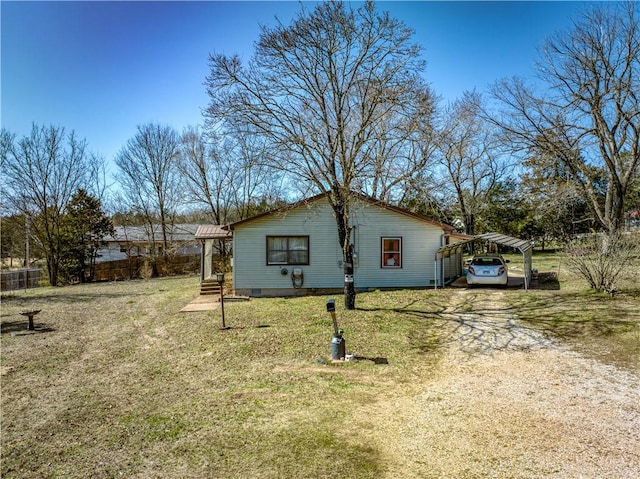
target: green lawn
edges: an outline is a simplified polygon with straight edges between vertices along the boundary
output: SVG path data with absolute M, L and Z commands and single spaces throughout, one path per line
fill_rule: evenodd
M 337 365 L 330 363 L 332 322 L 325 309 L 326 297 L 260 299 L 225 304 L 226 322 L 232 329 L 220 331 L 220 312 L 182 313 L 178 311 L 198 293 L 198 280 L 194 276 L 162 279 L 35 289 L 2 295 L 2 460 L 0 475 L 4 478 L 77 477 L 172 477 L 373 478 L 389 471 L 375 444 L 369 444 L 364 426 L 349 420 L 361 405 L 418 390 L 437 372 L 439 360 L 454 330 L 433 319 L 448 306 L 453 290 L 377 292 L 358 295 L 356 311 L 344 311 L 338 296 L 338 322 L 345 330 L 347 351 L 361 360 Z M 614 345 L 617 353 L 610 360 L 624 367 L 637 369 L 640 338 L 637 289 L 615 297 L 559 289 L 539 291 L 508 290 L 505 296 L 514 315 L 597 356 L 602 348 Z M 36 319 L 36 333 L 26 333 L 26 320 L 17 313 L 24 308 L 43 309 Z M 588 348 L 594 337 L 598 347 Z

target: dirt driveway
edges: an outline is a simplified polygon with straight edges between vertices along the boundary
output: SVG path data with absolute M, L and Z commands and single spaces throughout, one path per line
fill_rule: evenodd
M 371 433 L 370 438 L 383 448 L 388 478 L 635 478 L 640 477 L 640 379 L 638 375 L 605 365 L 574 352 L 537 331 L 500 312 L 504 291 L 488 290 L 484 307 L 493 314 L 465 313 L 464 303 L 470 291 L 461 290 L 452 299 L 452 304 L 440 317 L 448 332 L 447 350 L 435 376 L 424 383 L 407 387 L 410 393 L 395 390 L 379 401 L 364 408 L 355 420 Z

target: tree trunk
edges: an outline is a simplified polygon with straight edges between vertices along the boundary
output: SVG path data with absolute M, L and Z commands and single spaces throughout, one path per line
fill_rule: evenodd
M 54 287 L 58 285 L 58 276 L 57 259 L 51 255 L 47 255 L 47 268 L 49 279 L 50 286 Z
M 354 282 L 353 246 L 349 243 L 343 250 L 343 266 L 345 276 L 344 283 L 344 293 L 345 309 L 350 310 L 355 309 L 356 292 Z
M 338 240 L 342 249 L 344 280 L 344 295 L 345 309 L 350 310 L 355 309 L 355 305 L 356 295 L 354 279 L 353 246 L 351 243 L 351 228 L 349 225 L 349 199 L 340 194 L 340 191 L 333 191 L 329 193 L 333 196 L 330 202 L 335 214 L 338 234 Z
M 466 214 L 463 212 L 464 216 L 462 217 L 466 219 L 465 224 L 465 233 L 469 235 L 474 235 L 475 233 L 475 215 L 470 213 Z
M 609 181 L 609 187 L 607 193 L 607 203 L 605 215 L 608 221 L 608 231 L 609 235 L 616 235 L 622 228 L 624 224 L 624 198 L 626 191 L 617 179 L 610 176 Z

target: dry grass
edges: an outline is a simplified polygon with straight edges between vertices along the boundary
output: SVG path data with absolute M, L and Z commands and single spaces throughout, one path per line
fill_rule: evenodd
M 2 298 L 2 349 L 3 477 L 110 477 L 121 474 L 127 477 L 333 477 L 346 470 L 359 477 L 374 477 L 379 469 L 375 448 L 353 444 L 341 434 L 339 426 L 344 414 L 373 399 L 383 384 L 395 384 L 397 372 L 403 371 L 401 381 L 420 376 L 436 361 L 436 356 L 415 362 L 416 356 L 424 357 L 421 328 L 420 320 L 408 319 L 392 324 L 387 311 L 341 313 L 340 320 L 349 332 L 348 344 L 359 344 L 356 353 L 370 357 L 394 356 L 400 350 L 410 352 L 390 359 L 392 367 L 382 367 L 366 360 L 353 365 L 320 367 L 317 359 L 330 356 L 331 322 L 325 310 L 325 298 L 259 300 L 226 305 L 227 322 L 233 329 L 220 332 L 219 313 L 178 313 L 198 289 L 195 277 L 116 283 L 24 291 Z M 26 322 L 17 312 L 24 308 L 41 308 L 35 334 L 25 334 Z
M 610 299 L 576 294 L 563 297 L 563 291 L 406 291 L 360 294 L 357 311 L 338 311 L 339 324 L 346 330 L 347 350 L 364 359 L 339 365 L 323 364 L 330 355 L 331 321 L 325 310 L 326 297 L 257 300 L 225 304 L 227 331 L 219 331 L 219 313 L 178 313 L 197 291 L 197 278 L 190 277 L 33 290 L 2 296 L 2 477 L 138 477 L 291 477 L 576 477 L 584 456 L 575 437 L 597 440 L 597 429 L 576 426 L 580 408 L 564 417 L 556 403 L 566 405 L 576 394 L 588 415 L 591 401 L 607 401 L 626 412 L 610 411 L 602 419 L 614 425 L 623 417 L 632 421 L 618 438 L 613 426 L 606 428 L 598 452 L 604 459 L 592 462 L 591 477 L 607 477 L 606 471 L 626 472 L 640 465 L 639 455 L 627 454 L 626 464 L 607 447 L 624 436 L 639 431 L 639 410 L 624 382 L 638 379 L 637 362 L 616 360 L 603 367 L 594 359 L 556 347 L 564 341 L 606 336 L 607 344 L 618 344 L 621 356 L 637 353 L 638 323 L 637 294 Z M 574 324 L 585 323 L 579 334 L 564 333 L 565 323 L 542 321 L 564 301 L 566 306 L 558 318 L 575 311 Z M 604 301 L 617 322 L 604 333 L 597 315 L 583 312 Z M 26 334 L 26 321 L 17 313 L 24 308 L 41 308 L 35 333 Z M 541 388 L 547 376 L 559 383 L 573 377 L 572 388 Z M 580 385 L 576 378 L 596 371 L 594 391 Z M 561 459 L 548 466 L 552 448 L 564 443 Z M 545 432 L 535 425 L 552 418 L 559 427 Z M 618 399 L 606 396 L 613 380 Z M 538 382 L 524 381 L 519 366 Z M 640 447 L 636 439 L 623 447 Z M 589 308 L 579 308 L 580 301 L 588 301 Z M 491 301 L 477 301 L 484 293 Z

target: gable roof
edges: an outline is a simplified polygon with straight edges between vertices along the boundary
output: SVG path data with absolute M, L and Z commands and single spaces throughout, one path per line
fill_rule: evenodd
M 452 232 L 456 229 L 454 227 L 435 220 L 431 218 L 390 204 L 361 193 L 351 191 L 351 195 L 362 202 L 422 221 L 442 229 L 448 232 Z M 273 210 L 230 224 L 223 228 L 233 230 L 237 227 L 259 219 L 284 213 L 293 209 L 310 204 L 325 198 L 328 193 L 323 193 L 307 198 Z

